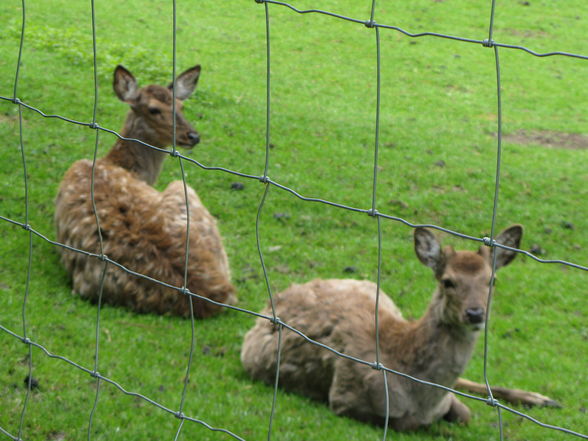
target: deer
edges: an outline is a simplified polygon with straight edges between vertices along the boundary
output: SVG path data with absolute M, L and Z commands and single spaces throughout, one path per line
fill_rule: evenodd
M 164 149 L 173 144 L 174 110 L 173 100 L 175 94 L 175 140 L 178 147 L 191 148 L 200 142 L 200 136 L 183 114 L 183 103 L 195 90 L 202 67 L 197 65 L 183 72 L 168 86 L 150 85 L 139 88 L 137 81 L 130 71 L 119 65 L 114 70 L 113 88 L 116 96 L 130 107 L 118 139 L 106 155 L 96 160 L 93 172 L 93 161 L 82 159 L 74 163 L 65 174 L 60 184 L 55 203 L 56 239 L 66 247 L 60 247 L 61 261 L 72 280 L 73 292 L 95 303 L 101 298 L 104 303 L 126 307 L 139 313 L 153 313 L 189 317 L 192 311 L 196 318 L 206 318 L 226 309 L 216 303 L 231 305 L 237 300 L 231 277 L 228 259 L 216 221 L 191 187 L 181 181 L 173 181 L 161 192 L 153 187 L 161 171 L 163 162 L 170 152 Z M 104 255 L 131 271 L 148 277 L 139 277 L 109 262 L 103 275 L 104 261 L 86 253 Z M 147 278 L 155 279 L 179 289 L 152 282 Z M 214 302 L 188 295 L 184 289 Z M 186 231 L 189 218 L 189 237 Z
M 275 315 L 283 322 L 298 330 L 311 339 L 344 354 L 373 364 L 362 364 L 311 343 L 287 327 L 282 327 L 278 385 L 285 389 L 327 403 L 334 413 L 370 423 L 383 424 L 388 416 L 388 426 L 398 431 L 417 430 L 441 419 L 466 424 L 472 412 L 452 392 L 417 382 L 407 377 L 386 373 L 389 399 L 387 414 L 385 381 L 382 369 L 374 369 L 377 360 L 382 366 L 421 380 L 452 388 L 470 389 L 474 393 L 487 393 L 486 386 L 459 378 L 471 357 L 478 336 L 486 322 L 489 285 L 492 280 L 492 254 L 489 247 L 483 246 L 477 251 L 456 251 L 450 246 L 442 247 L 433 233 L 424 227 L 414 229 L 414 248 L 419 261 L 433 270 L 438 284 L 424 315 L 416 320 L 406 320 L 391 298 L 380 290 L 378 303 L 379 351 L 376 350 L 376 326 L 375 322 L 377 285 L 370 281 L 346 279 L 316 279 L 303 284 L 294 284 L 273 297 Z M 265 317 L 272 316 L 272 308 L 268 305 L 253 327 L 245 334 L 241 352 L 241 363 L 251 378 L 273 385 L 276 379 L 279 324 Z M 493 388 L 494 397 L 529 405 L 557 405 L 553 400 L 537 393 L 515 389 Z M 523 232 L 521 225 L 514 225 L 500 233 L 496 241 L 511 248 L 518 248 Z M 496 269 L 506 266 L 516 257 L 516 251 L 495 246 Z

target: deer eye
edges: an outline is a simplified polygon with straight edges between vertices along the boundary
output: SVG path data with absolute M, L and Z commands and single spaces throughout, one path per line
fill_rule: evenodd
M 454 283 L 451 279 L 445 278 L 446 279 L 442 279 L 441 282 L 444 288 L 447 289 L 451 289 L 456 287 L 455 282 Z
M 150 114 L 154 115 L 161 114 L 161 110 L 158 108 L 154 107 L 150 107 L 148 110 Z

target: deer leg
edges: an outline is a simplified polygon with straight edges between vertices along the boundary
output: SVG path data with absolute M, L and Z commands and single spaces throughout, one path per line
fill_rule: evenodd
M 517 405 L 521 404 L 525 406 L 558 407 L 562 406 L 556 401 L 550 398 L 535 392 L 526 391 L 518 389 L 508 389 L 508 388 L 492 386 L 491 391 L 494 398 L 501 399 L 509 403 Z M 455 385 L 455 389 L 485 396 L 488 396 L 486 384 L 477 383 L 459 377 Z
M 463 424 L 467 424 L 470 419 L 471 413 L 468 407 L 460 401 L 459 401 L 455 395 L 450 394 L 451 404 L 449 409 L 447 413 L 442 417 L 446 420 L 450 422 L 455 422 Z

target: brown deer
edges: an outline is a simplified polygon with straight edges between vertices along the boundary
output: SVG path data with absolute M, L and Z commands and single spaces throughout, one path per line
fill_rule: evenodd
M 92 161 L 83 159 L 74 163 L 63 178 L 56 201 L 55 221 L 58 241 L 70 247 L 100 254 L 100 234 L 102 238 L 104 254 L 128 269 L 177 287 L 183 287 L 188 215 L 183 181 L 171 182 L 162 193 L 152 187 L 161 170 L 162 164 L 168 153 L 156 150 L 131 140 L 119 139 L 104 158 L 96 160 L 94 175 L 94 197 L 100 228 L 99 234 L 91 196 Z M 114 70 L 114 90 L 119 99 L 131 106 L 120 135 L 125 138 L 139 140 L 156 147 L 164 148 L 172 144 L 173 121 L 172 88 L 175 88 L 175 124 L 177 145 L 190 148 L 199 143 L 199 135 L 182 114 L 182 102 L 192 95 L 202 69 L 197 65 L 180 74 L 168 87 L 153 85 L 139 88 L 133 75 L 121 65 Z M 186 287 L 191 292 L 221 303 L 232 304 L 236 301 L 235 290 L 230 281 L 229 264 L 216 223 L 193 189 L 187 186 L 189 213 L 189 256 Z M 189 297 L 178 291 L 130 274 L 114 265 L 108 264 L 103 287 L 103 302 L 126 306 L 136 311 L 186 316 L 190 314 Z M 61 249 L 62 261 L 73 280 L 73 291 L 83 297 L 97 302 L 104 263 L 98 259 L 66 249 Z M 222 308 L 205 300 L 193 299 L 195 316 L 202 318 L 215 314 Z
M 448 246 L 443 249 L 432 233 L 422 227 L 414 231 L 416 253 L 422 263 L 433 269 L 438 285 L 425 314 L 416 321 L 405 320 L 400 311 L 388 296 L 380 290 L 379 305 L 379 321 L 380 361 L 384 366 L 417 378 L 449 387 L 459 384 L 462 388 L 481 385 L 459 379 L 471 356 L 478 334 L 485 324 L 491 274 L 491 254 L 485 246 L 477 252 L 457 251 Z M 274 297 L 276 315 L 285 323 L 299 330 L 309 337 L 345 354 L 370 362 L 376 361 L 376 338 L 375 319 L 376 285 L 370 281 L 347 280 L 314 280 L 302 285 L 294 285 Z M 336 355 L 332 352 L 308 342 L 292 331 L 283 329 L 279 383 L 284 388 L 328 403 L 335 413 L 370 422 L 383 423 L 386 416 L 385 384 L 382 372 L 373 368 Z M 392 374 L 387 374 L 389 398 L 389 425 L 396 430 L 411 430 L 428 425 L 441 418 L 466 423 L 471 411 L 450 392 Z M 241 354 L 242 363 L 252 377 L 271 384 L 275 381 L 277 357 L 278 327 L 267 319 L 258 318 L 256 324 L 245 336 Z M 496 397 L 507 397 L 519 403 L 553 405 L 553 401 L 538 394 L 498 388 Z M 499 243 L 518 249 L 523 229 L 517 225 L 507 229 L 496 238 Z M 497 247 L 497 268 L 505 266 L 515 258 L 516 252 Z M 269 307 L 262 312 L 266 315 L 272 315 Z

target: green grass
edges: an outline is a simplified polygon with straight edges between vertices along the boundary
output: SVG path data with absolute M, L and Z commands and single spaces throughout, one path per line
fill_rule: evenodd
M 382 30 L 382 102 L 377 210 L 415 222 L 433 223 L 476 236 L 488 233 L 492 208 L 496 154 L 496 89 L 493 50 L 476 45 L 426 37 L 411 39 L 393 31 Z M 269 177 L 305 195 L 361 208 L 371 208 L 375 107 L 375 41 L 373 29 L 314 14 L 298 15 L 285 8 L 270 5 L 272 45 L 272 117 Z M 563 409 L 519 409 L 544 422 L 588 433 L 587 358 L 588 335 L 585 272 L 520 257 L 500 277 L 491 320 L 489 378 L 493 384 L 536 390 L 562 402 Z M 196 93 L 186 104 L 186 114 L 202 135 L 202 144 L 188 155 L 205 164 L 261 175 L 265 159 L 265 21 L 263 5 L 250 2 L 204 0 L 178 3 L 178 72 L 199 62 L 204 70 Z M 524 249 L 537 245 L 545 250 L 543 257 L 588 264 L 587 150 L 504 143 L 498 228 L 517 222 L 525 225 Z M 377 226 L 371 217 L 301 200 L 272 186 L 262 213 L 259 233 L 273 291 L 318 277 L 376 278 Z M 88 3 L 56 0 L 49 2 L 27 2 L 27 24 L 18 97 L 45 112 L 90 122 L 94 103 L 90 12 Z M 196 348 L 184 413 L 215 426 L 226 428 L 249 440 L 266 438 L 273 389 L 249 380 L 239 362 L 240 343 L 253 318 L 231 311 L 223 316 L 196 323 Z M 129 390 L 148 396 L 174 411 L 179 408 L 190 343 L 190 321 L 132 313 L 107 306 L 101 311 L 100 372 Z M 167 83 L 171 77 L 171 5 L 151 0 L 130 0 L 126 2 L 96 2 L 99 94 L 98 123 L 118 131 L 126 110 L 111 90 L 112 69 L 122 62 L 142 83 Z M 587 61 L 560 57 L 536 58 L 520 51 L 500 50 L 505 135 L 522 130 L 585 134 L 588 121 Z M 34 236 L 31 276 L 26 312 L 29 338 L 91 370 L 94 362 L 96 308 L 75 296 L 53 246 Z M 261 309 L 268 298 L 255 244 L 255 218 L 264 188 L 260 183 L 186 164 L 187 179 L 220 222 L 242 308 Z M 23 109 L 23 132 L 29 191 L 29 224 L 52 240 L 53 202 L 61 176 L 76 159 L 93 157 L 95 132 Z M 29 401 L 22 434 L 25 440 L 87 440 L 87 424 L 95 394 L 95 380 L 85 373 L 33 349 L 33 376 L 40 382 Z M 561 50 L 586 54 L 584 2 L 510 1 L 498 3 L 494 40 L 523 45 L 538 51 Z M 478 39 L 487 38 L 489 2 L 415 0 L 377 5 L 376 20 L 415 32 L 432 31 Z M 91 440 L 173 439 L 179 421 L 166 413 L 103 382 Z M 431 273 L 417 261 L 412 250 L 410 229 L 398 223 L 383 221 L 383 287 L 410 318 L 423 312 L 434 283 Z M 279 391 L 273 440 L 382 439 L 382 429 L 333 415 L 323 404 Z M 0 324 L 22 335 L 22 308 L 27 272 L 28 232 L 0 221 Z M 0 100 L 0 215 L 23 223 L 25 219 L 25 194 L 16 105 Z M 26 346 L 0 331 L 0 427 L 16 435 L 26 389 L 23 381 L 28 371 Z M 468 428 L 442 423 L 414 434 L 389 434 L 389 439 L 411 440 L 454 439 L 467 440 L 498 439 L 497 412 L 483 404 L 471 403 L 474 416 Z M 11 98 L 20 34 L 20 1 L 0 3 L 0 95 Z M 570 439 L 503 411 L 505 440 Z M 367 20 L 370 2 L 321 1 L 320 8 Z M 187 422 L 179 439 L 218 440 L 230 437 Z M 482 380 L 483 348 L 480 343 L 466 374 L 473 380 Z M 157 188 L 181 177 L 178 161 L 168 160 Z M 105 154 L 115 138 L 101 132 L 99 154 Z M 447 241 L 462 249 L 473 245 L 448 236 Z M 315 1 L 294 1 L 298 8 L 317 7 Z M 230 190 L 236 180 L 246 185 L 242 191 Z M 357 269 L 351 276 L 342 270 L 350 265 Z

